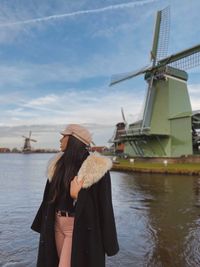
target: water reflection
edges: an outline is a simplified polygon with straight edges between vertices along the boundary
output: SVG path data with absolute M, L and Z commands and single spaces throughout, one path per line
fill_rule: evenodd
M 197 215 L 196 219 L 192 222 L 191 222 L 187 237 L 186 236 L 184 245 L 185 247 L 184 254 L 186 258 L 187 266 L 200 266 L 200 218 L 200 209 L 199 211 L 200 205 L 200 178 L 198 178 L 193 180 L 193 188 L 194 196 L 193 194 L 194 201 L 193 201 L 195 209 L 192 211 Z
M 136 254 L 142 256 L 142 261 L 136 263 L 136 258 L 134 253 L 132 253 L 133 266 L 190 266 L 200 266 L 199 235 L 199 224 L 200 220 L 199 213 L 199 206 L 200 180 L 199 178 L 184 176 L 177 176 L 138 174 L 133 174 L 125 175 L 121 174 L 123 182 L 122 190 L 131 193 L 127 198 L 132 200 L 129 204 L 129 210 L 133 209 L 132 216 L 137 224 L 133 223 L 132 226 L 137 228 L 132 228 L 132 233 L 129 223 L 127 226 L 128 234 L 126 238 L 130 243 L 131 236 L 137 236 L 141 242 L 143 239 L 143 244 L 136 239 Z M 139 250 L 138 245 L 143 247 L 143 253 Z M 121 232 L 123 230 L 119 225 Z

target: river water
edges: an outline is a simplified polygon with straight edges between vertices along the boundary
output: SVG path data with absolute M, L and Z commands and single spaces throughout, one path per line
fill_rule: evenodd
M 111 172 L 113 200 L 120 250 L 116 256 L 107 259 L 107 267 L 141 267 L 145 266 L 160 267 L 183 267 L 187 266 L 196 267 L 200 266 L 200 177 L 170 175 Z M 31 224 L 42 198 L 43 191 L 46 180 L 45 175 L 47 162 L 52 156 L 52 154 L 31 154 L 27 155 L 19 154 L 0 154 L 0 267 L 35 267 L 36 263 L 37 249 L 39 236 L 29 228 Z

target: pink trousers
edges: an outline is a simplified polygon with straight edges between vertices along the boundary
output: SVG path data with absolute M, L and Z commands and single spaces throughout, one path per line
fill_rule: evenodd
M 59 258 L 59 266 L 57 267 L 71 267 L 71 253 L 72 241 L 72 237 L 74 222 L 74 217 L 66 217 L 58 216 L 56 213 L 55 218 L 55 238 L 58 256 Z

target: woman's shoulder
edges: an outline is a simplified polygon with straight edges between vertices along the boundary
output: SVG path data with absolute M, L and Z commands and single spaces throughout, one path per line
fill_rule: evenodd
M 92 152 L 94 153 L 90 153 L 90 154 L 83 163 L 78 173 L 78 180 L 84 180 L 83 187 L 83 188 L 87 188 L 91 186 L 96 183 L 104 177 L 107 172 L 112 168 L 112 160 L 108 157 L 102 155 L 97 152 Z

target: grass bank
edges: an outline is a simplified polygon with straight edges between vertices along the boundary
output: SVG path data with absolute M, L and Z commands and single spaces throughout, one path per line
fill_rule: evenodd
M 145 172 L 148 173 L 156 173 L 177 174 L 198 175 L 200 175 L 200 163 L 169 163 L 165 166 L 163 162 L 157 163 L 159 162 L 155 162 L 135 161 L 132 163 L 127 159 L 119 159 L 115 162 L 113 162 L 113 166 L 112 170 L 121 171 Z

